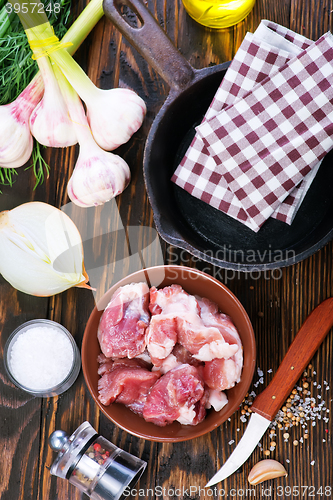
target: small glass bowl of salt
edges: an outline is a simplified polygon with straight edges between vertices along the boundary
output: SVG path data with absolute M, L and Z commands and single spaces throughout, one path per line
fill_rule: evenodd
M 80 371 L 81 361 L 79 349 L 73 337 L 68 330 L 58 323 L 45 319 L 35 319 L 22 324 L 11 334 L 6 343 L 4 354 L 4 362 L 7 373 L 12 382 L 18 387 L 35 396 L 44 397 L 56 396 L 64 392 L 74 383 Z

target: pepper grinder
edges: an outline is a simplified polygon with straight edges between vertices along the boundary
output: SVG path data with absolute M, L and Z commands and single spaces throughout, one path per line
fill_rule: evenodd
M 128 491 L 139 479 L 144 471 L 147 464 L 140 459 L 122 450 L 97 433 L 89 422 L 83 422 L 70 437 L 63 430 L 56 430 L 49 436 L 49 446 L 59 454 L 51 467 L 51 474 L 67 480 L 81 491 L 94 500 L 118 500 L 127 488 Z

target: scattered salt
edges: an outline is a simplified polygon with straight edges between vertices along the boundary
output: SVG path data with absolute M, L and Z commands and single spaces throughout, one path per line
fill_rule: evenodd
M 236 441 L 232 439 L 233 440 L 230 440 L 228 444 L 231 445 Z
M 70 372 L 73 362 L 74 355 L 73 348 L 70 341 L 65 334 L 53 327 L 38 326 L 26 330 L 19 334 L 13 343 L 11 349 L 9 362 L 11 371 L 15 379 L 22 385 L 31 390 L 38 391 L 44 391 L 53 388 L 64 380 Z

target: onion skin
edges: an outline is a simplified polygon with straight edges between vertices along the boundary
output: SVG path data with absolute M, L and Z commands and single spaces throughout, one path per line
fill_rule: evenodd
M 82 240 L 79 231 L 71 219 L 60 210 L 46 203 L 38 202 L 28 202 L 9 211 L 0 212 L 0 273 L 13 287 L 26 294 L 45 297 L 54 295 L 75 286 L 90 288 L 87 284 L 89 278 L 84 268 Z

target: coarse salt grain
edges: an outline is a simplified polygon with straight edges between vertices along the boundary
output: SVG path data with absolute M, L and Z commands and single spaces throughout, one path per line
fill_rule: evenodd
M 30 328 L 19 334 L 13 343 L 11 349 L 9 363 L 12 374 L 17 381 L 28 389 L 36 391 L 45 391 L 50 389 L 61 383 L 67 376 L 72 368 L 74 355 L 73 348 L 70 341 L 65 334 L 53 327 L 38 326 Z

